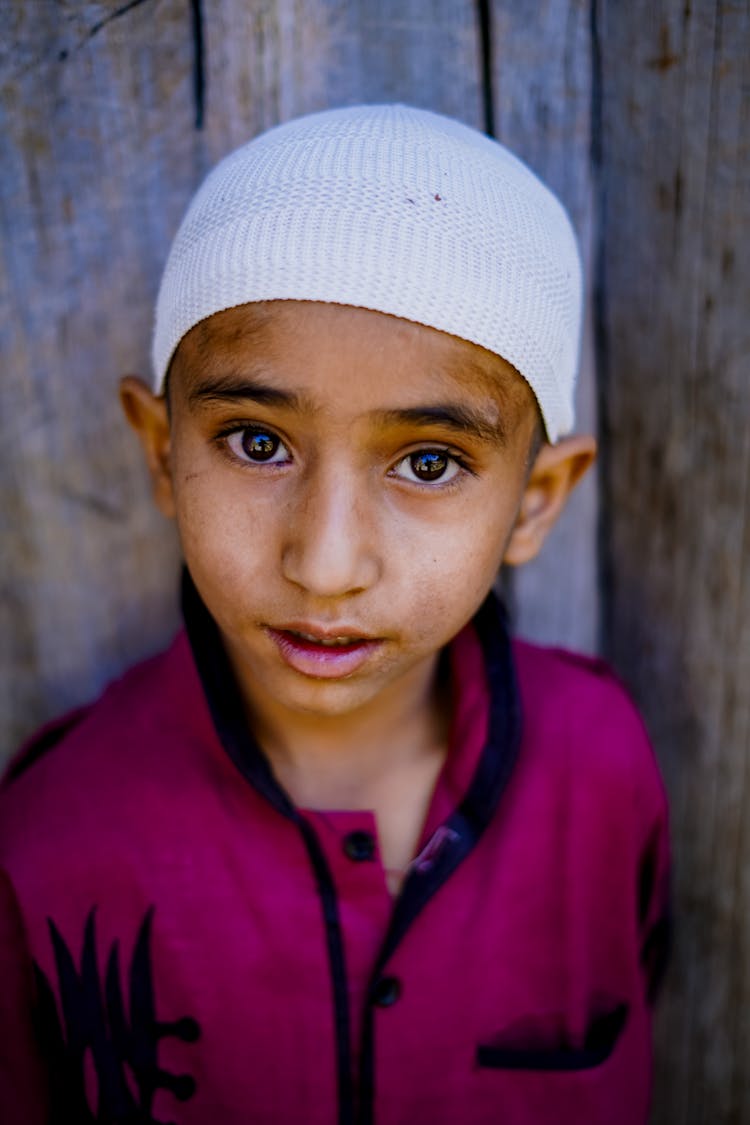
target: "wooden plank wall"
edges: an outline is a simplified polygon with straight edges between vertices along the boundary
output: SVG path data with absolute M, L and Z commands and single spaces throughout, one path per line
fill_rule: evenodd
M 586 309 L 576 401 L 577 428 L 582 432 L 596 433 L 596 394 L 593 340 L 594 324 L 592 290 L 595 228 L 591 158 L 591 103 L 592 53 L 589 2 L 580 0 L 548 0 L 534 6 L 534 19 L 529 19 L 529 9 L 514 0 L 493 0 L 490 10 L 491 72 L 494 134 L 523 158 L 556 192 L 566 205 L 579 237 L 587 284 Z M 539 558 L 513 575 L 512 597 L 518 630 L 533 639 L 595 653 L 598 647 L 601 623 L 597 571 L 597 476 L 591 472 L 574 493 L 564 519 L 557 525 Z
M 55 0 L 7 0 L 0 8 L 0 346 L 3 362 L 0 458 L 0 510 L 3 522 L 1 751 L 4 755 L 39 721 L 95 694 L 119 669 L 162 644 L 176 624 L 177 549 L 171 529 L 151 509 L 139 455 L 116 407 L 116 380 L 125 371 L 147 372 L 152 305 L 161 266 L 183 208 L 205 171 L 225 152 L 272 123 L 329 105 L 398 98 L 493 129 L 551 183 L 567 203 L 580 236 L 590 284 L 578 413 L 584 429 L 600 428 L 603 460 L 539 562 L 514 577 L 512 592 L 521 629 L 536 637 L 607 653 L 631 685 L 648 719 L 672 794 L 676 862 L 676 956 L 659 1017 L 655 1125 L 739 1125 L 750 1120 L 750 931 L 750 786 L 747 779 L 750 622 L 747 565 L 749 284 L 748 15 L 747 1 L 543 0 L 532 8 L 510 0 L 211 0 L 121 0 L 60 4 Z
M 671 981 L 660 1016 L 661 1064 L 656 1107 L 659 1122 L 750 1123 L 750 516 L 750 12 L 747 3 L 658 4 L 637 0 L 627 5 L 606 4 L 598 30 L 602 103 L 599 108 L 603 167 L 601 375 L 602 379 L 605 517 L 603 540 L 607 653 L 629 681 L 643 709 L 661 758 L 672 799 L 677 919 Z

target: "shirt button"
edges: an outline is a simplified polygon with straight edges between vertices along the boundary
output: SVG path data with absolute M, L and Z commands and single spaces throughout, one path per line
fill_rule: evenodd
M 372 834 L 365 831 L 356 830 L 350 833 L 343 839 L 343 849 L 346 856 L 354 862 L 370 861 L 374 858 L 376 849 L 375 839 Z
M 375 984 L 372 996 L 374 1004 L 383 1008 L 392 1006 L 399 998 L 401 994 L 401 985 L 399 980 L 394 977 L 383 977 Z

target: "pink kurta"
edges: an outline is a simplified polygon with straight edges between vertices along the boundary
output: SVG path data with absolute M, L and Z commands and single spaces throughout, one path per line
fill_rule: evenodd
M 651 1070 L 649 995 L 660 969 L 666 931 L 667 837 L 663 788 L 642 725 L 620 686 L 599 663 L 506 640 L 501 614 L 491 599 L 451 646 L 448 686 L 455 700 L 452 745 L 425 824 L 420 852 L 395 904 L 387 890 L 373 816 L 367 812 L 311 812 L 294 809 L 250 737 L 212 623 L 193 592 L 187 599 L 188 629 L 165 654 L 135 668 L 66 726 L 45 733 L 14 763 L 0 802 L 0 1029 L 0 1119 L 8 1125 L 87 1121 L 241 1125 L 637 1125 L 646 1122 Z

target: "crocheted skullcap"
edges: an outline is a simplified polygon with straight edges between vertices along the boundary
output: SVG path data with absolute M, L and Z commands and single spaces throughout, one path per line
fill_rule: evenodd
M 454 120 L 403 105 L 374 105 L 331 110 L 296 119 L 256 137 L 220 162 L 198 190 L 178 231 L 163 276 L 157 302 L 153 357 L 156 390 L 160 392 L 176 345 L 196 323 L 221 310 L 249 302 L 276 299 L 323 301 L 367 308 L 423 324 L 478 344 L 510 362 L 526 379 L 536 395 L 550 441 L 571 430 L 581 319 L 581 270 L 575 237 L 563 207 L 539 179 L 501 144 Z

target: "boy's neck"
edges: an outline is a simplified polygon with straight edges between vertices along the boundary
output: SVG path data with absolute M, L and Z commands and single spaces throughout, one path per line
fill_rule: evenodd
M 253 691 L 252 685 L 243 685 L 244 705 L 256 739 L 266 754 L 276 776 L 298 807 L 321 809 L 379 809 L 396 786 L 406 785 L 418 791 L 428 785 L 430 794 L 447 751 L 450 722 L 449 689 L 441 678 L 437 655 L 388 688 L 363 707 L 343 715 L 320 716 L 281 708 L 271 699 Z
M 298 712 L 280 711 L 271 701 L 244 693 L 247 712 L 255 736 L 267 756 L 276 777 L 298 808 L 326 811 L 343 810 L 370 810 L 375 816 L 381 860 L 388 888 L 394 897 L 399 892 L 410 863 L 415 856 L 435 785 L 448 750 L 450 713 L 448 685 L 442 684 L 437 656 L 364 707 L 343 716 L 320 717 Z

